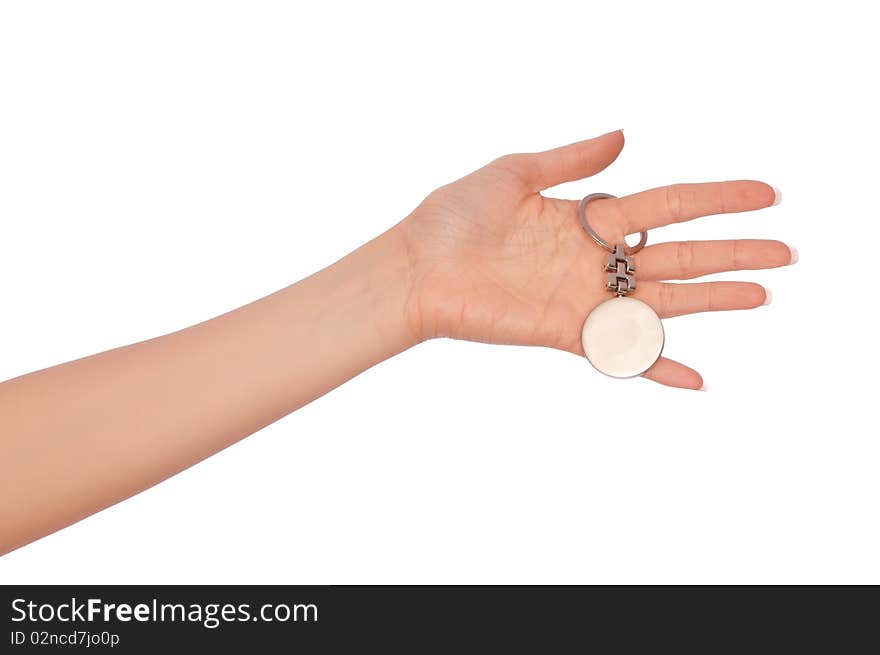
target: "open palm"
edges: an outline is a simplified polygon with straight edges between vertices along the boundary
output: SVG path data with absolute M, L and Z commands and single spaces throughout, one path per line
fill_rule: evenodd
M 540 153 L 507 155 L 455 182 L 434 191 L 400 226 L 408 251 L 412 284 L 407 310 L 410 322 L 422 338 L 443 336 L 485 342 L 548 346 L 583 355 L 580 336 L 584 319 L 594 306 L 609 298 L 602 271 L 606 253 L 584 233 L 577 216 L 577 202 L 545 197 L 539 192 L 558 184 L 594 175 L 614 161 L 624 145 L 622 132 L 613 132 L 600 137 Z M 754 308 L 763 304 L 768 296 L 761 285 L 743 282 L 672 284 L 663 280 L 686 279 L 723 271 L 769 268 L 792 263 L 792 249 L 777 240 L 734 240 L 665 243 L 649 246 L 635 256 L 639 286 L 633 295 L 651 305 L 662 318 L 695 312 Z M 621 198 L 594 201 L 589 208 L 590 223 L 608 242 L 621 243 L 624 235 L 706 215 L 754 210 L 773 205 L 776 195 L 772 187 L 754 180 L 668 186 Z M 698 389 L 704 384 L 696 371 L 663 357 L 644 376 L 667 385 Z

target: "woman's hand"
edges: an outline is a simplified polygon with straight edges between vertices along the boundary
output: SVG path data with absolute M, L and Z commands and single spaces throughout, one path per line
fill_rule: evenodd
M 545 197 L 539 192 L 561 183 L 592 176 L 613 163 L 624 145 L 621 131 L 540 153 L 506 155 L 465 177 L 434 192 L 399 226 L 408 257 L 411 283 L 406 308 L 407 320 L 418 338 L 446 337 L 496 343 L 548 346 L 583 355 L 580 334 L 585 317 L 598 304 L 612 296 L 604 289 L 603 263 L 607 253 L 588 237 L 577 218 L 577 202 Z M 755 308 L 765 303 L 768 293 L 760 285 L 743 282 L 673 284 L 663 281 L 688 279 L 724 271 L 771 268 L 793 263 L 792 249 L 777 240 L 732 240 L 722 241 L 661 243 L 647 246 L 635 256 L 638 286 L 633 295 L 651 305 L 662 318 L 697 312 Z M 628 234 L 708 215 L 755 210 L 773 205 L 776 197 L 773 187 L 755 180 L 674 185 L 615 199 L 596 200 L 588 205 L 591 224 L 606 241 L 617 244 Z M 662 357 L 644 376 L 670 386 L 699 389 L 704 385 L 697 371 Z

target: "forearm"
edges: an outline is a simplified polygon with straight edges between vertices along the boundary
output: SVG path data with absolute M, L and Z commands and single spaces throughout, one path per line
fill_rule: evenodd
M 368 368 L 416 343 L 404 317 L 408 284 L 405 253 L 394 229 L 329 267 L 293 285 L 239 309 L 175 333 L 26 375 L 0 385 L 0 554 L 60 528 L 161 481 L 298 408 Z

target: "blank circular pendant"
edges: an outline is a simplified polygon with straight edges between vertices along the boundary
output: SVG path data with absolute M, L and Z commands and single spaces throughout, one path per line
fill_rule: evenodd
M 648 370 L 659 359 L 664 343 L 664 331 L 659 317 L 649 305 L 635 298 L 615 297 L 601 303 L 590 312 L 583 326 L 582 343 L 586 356 L 592 365 L 601 372 L 614 378 L 627 378 L 637 376 Z

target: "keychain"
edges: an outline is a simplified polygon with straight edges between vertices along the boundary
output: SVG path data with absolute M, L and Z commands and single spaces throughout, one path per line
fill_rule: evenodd
M 643 301 L 627 296 L 636 289 L 635 266 L 631 256 L 643 248 L 647 241 L 647 231 L 640 232 L 640 242 L 631 248 L 625 243 L 610 245 L 599 236 L 590 226 L 585 213 L 586 205 L 593 200 L 616 197 L 605 193 L 595 193 L 582 198 L 578 208 L 581 224 L 595 243 L 609 251 L 604 268 L 607 274 L 606 289 L 616 296 L 602 302 L 591 311 L 584 322 L 582 333 L 582 344 L 586 357 L 597 370 L 606 375 L 617 378 L 635 377 L 647 371 L 659 358 L 663 349 L 665 337 L 661 320 L 652 307 Z

